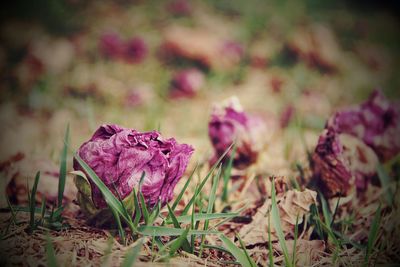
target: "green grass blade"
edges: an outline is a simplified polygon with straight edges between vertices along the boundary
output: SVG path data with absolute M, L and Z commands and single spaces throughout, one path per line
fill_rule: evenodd
M 161 207 L 161 203 L 159 200 L 151 212 L 149 216 L 149 224 L 152 224 L 159 215 L 160 213 Z
M 183 194 L 184 194 L 194 175 L 194 174 L 198 167 L 198 165 L 196 165 L 189 177 L 181 191 L 175 199 L 175 200 L 172 206 L 172 211 L 175 211 L 176 208 L 183 196 Z
M 270 228 L 271 222 L 270 217 L 270 212 L 268 212 L 268 234 L 269 256 L 269 265 L 270 267 L 274 267 L 273 250 L 272 244 L 271 231 L 271 226 Z
M 292 265 L 295 266 L 296 266 L 296 249 L 298 248 L 296 248 L 298 236 L 298 222 L 299 216 L 297 213 L 296 220 L 294 236 L 293 248 L 292 257 Z
M 143 195 L 140 191 L 139 194 L 139 196 L 141 204 L 142 213 L 145 221 L 145 223 L 147 226 L 150 222 L 149 221 L 149 214 L 146 203 L 145 204 L 145 200 Z
M 141 239 L 136 246 L 133 247 L 125 256 L 125 258 L 121 265 L 121 267 L 129 267 L 134 266 L 134 264 L 137 259 L 143 244 L 143 239 Z
M 167 204 L 167 206 L 169 213 L 169 217 L 170 217 L 175 228 L 179 228 L 177 229 L 181 228 L 179 223 L 169 204 Z
M 195 213 L 196 199 L 194 199 L 194 204 L 192 206 L 192 211 L 191 218 L 190 229 L 192 229 L 192 231 L 195 227 L 194 215 Z M 194 253 L 195 241 L 195 235 L 191 235 L 190 241 L 191 253 Z M 194 194 L 195 198 L 198 194 L 198 186 L 197 186 L 195 191 Z
M 119 214 L 113 209 L 110 207 L 111 212 L 112 212 L 114 217 L 117 224 L 119 235 L 123 244 L 126 245 L 125 231 L 123 227 L 122 226 Z
M 282 248 L 284 256 L 285 265 L 289 267 L 292 266 L 289 255 L 288 250 L 286 245 L 285 236 L 282 229 L 280 222 L 280 217 L 276 199 L 275 182 L 273 178 L 272 182 L 272 186 L 271 199 L 272 204 L 271 208 L 272 222 L 278 236 L 279 242 Z
M 325 223 L 331 231 L 332 220 L 333 221 L 332 215 L 330 211 L 326 200 L 321 192 L 318 192 L 318 195 L 320 199 Z
M 172 220 L 173 224 L 175 228 L 180 229 L 181 227 L 177 219 L 170 206 L 167 204 L 168 209 L 170 217 Z M 186 252 L 191 253 L 192 250 L 191 246 L 187 240 L 187 239 L 183 241 L 182 246 L 182 247 Z
M 47 233 L 46 252 L 47 266 L 52 267 L 57 267 L 58 265 L 57 263 L 55 251 L 50 238 L 48 234 Z
M 213 213 L 209 214 L 203 213 L 195 213 L 194 216 L 194 220 L 195 222 L 205 220 L 213 220 L 218 219 L 231 218 L 235 217 L 239 215 L 239 213 L 235 212 L 233 213 Z M 179 223 L 190 223 L 191 221 L 191 215 L 187 215 L 183 216 L 180 216 L 176 217 L 176 218 Z M 173 223 L 172 220 L 168 220 L 167 223 L 167 224 L 171 224 Z
M 248 261 L 251 265 L 251 266 L 255 267 L 257 266 L 253 260 L 248 253 L 248 252 L 243 241 L 242 240 L 238 234 L 237 237 L 241 246 L 242 250 L 244 251 L 245 255 L 246 256 Z
M 205 184 L 214 171 L 226 155 L 232 147 L 233 145 L 232 143 L 227 149 L 221 156 L 217 161 L 211 168 L 208 173 L 200 184 L 198 190 L 198 192 L 201 192 Z M 197 196 L 198 195 L 193 195 L 189 202 L 185 208 L 182 213 L 182 215 L 186 215 L 194 201 Z
M 39 170 L 36 174 L 33 187 L 32 188 L 30 192 L 30 194 L 28 190 L 28 194 L 30 213 L 30 228 L 32 231 L 35 227 L 35 213 L 36 207 L 35 209 L 36 200 L 36 196 L 37 188 L 40 178 L 40 174 Z
M 115 196 L 108 188 L 104 183 L 90 167 L 84 160 L 82 160 L 80 156 L 76 153 L 75 156 L 76 159 L 85 172 L 89 175 L 90 178 L 97 187 L 98 187 L 102 194 L 105 200 L 111 208 L 112 209 L 119 213 L 119 214 L 124 220 L 124 221 L 130 225 L 132 225 L 132 219 L 130 215 L 126 213 L 125 212 L 123 207 L 121 203 Z M 84 175 L 84 173 L 80 173 L 79 175 Z M 76 171 L 75 174 L 79 174 Z
M 172 228 L 168 227 L 156 226 L 139 226 L 138 228 L 138 232 L 143 235 L 150 236 L 178 236 L 182 234 L 185 230 L 183 229 Z M 191 230 L 187 233 L 190 235 L 195 234 L 193 235 L 212 234 L 217 234 L 221 233 L 219 231 L 215 231 L 207 230 L 208 231 L 200 230 Z
M 236 259 L 243 267 L 251 267 L 255 266 L 250 262 L 244 252 L 240 249 L 229 239 L 224 235 L 222 233 L 221 235 L 219 235 L 220 240 L 221 240 L 226 248 Z
M 43 197 L 41 207 L 41 218 L 40 220 L 43 225 L 43 223 L 45 218 L 46 206 L 46 199 L 47 198 Z
M 377 169 L 377 171 L 378 177 L 380 181 L 384 192 L 383 194 L 385 197 L 387 202 L 391 205 L 393 202 L 394 196 L 390 183 L 392 179 L 391 178 L 388 174 L 384 168 L 382 164 L 378 164 Z
M 380 204 L 376 212 L 373 220 L 371 225 L 368 237 L 367 247 L 365 256 L 364 265 L 362 266 L 368 266 L 370 256 L 376 240 L 378 236 L 379 229 L 381 218 L 381 207 Z
M 224 170 L 223 182 L 224 182 L 223 184 L 222 201 L 226 202 L 228 199 L 228 187 L 229 181 L 231 177 L 231 173 L 233 165 L 234 158 L 236 153 L 236 147 L 237 149 L 236 143 L 235 143 L 232 149 L 232 152 L 226 167 Z
M 213 180 L 213 182 L 207 208 L 207 213 L 205 214 L 212 214 L 216 197 L 217 186 L 218 186 L 221 173 L 221 166 L 220 166 L 216 175 Z M 199 256 L 201 258 L 205 238 L 204 234 L 201 238 L 201 242 Z M 204 230 L 207 230 L 209 226 L 209 221 L 207 218 L 204 223 Z
M 135 188 L 133 188 L 134 205 L 135 207 L 135 216 L 133 221 L 133 225 L 136 229 L 137 228 L 141 217 L 142 216 L 138 198 Z
M 186 228 L 182 234 L 171 244 L 169 254 L 171 256 L 173 256 L 178 249 L 183 245 L 184 241 L 188 242 L 187 241 L 187 236 L 189 232 L 190 228 L 188 228 L 190 227 Z
M 10 211 L 11 215 L 12 222 L 15 224 L 17 223 L 16 214 L 15 210 L 14 209 L 14 208 L 10 202 L 9 198 L 7 196 L 6 198 L 8 207 Z
M 58 207 L 61 207 L 62 205 L 63 198 L 66 180 L 67 170 L 67 160 L 69 141 L 69 137 L 70 127 L 68 123 L 66 130 L 64 140 L 64 145 L 61 153 L 60 162 L 59 178 L 58 187 Z

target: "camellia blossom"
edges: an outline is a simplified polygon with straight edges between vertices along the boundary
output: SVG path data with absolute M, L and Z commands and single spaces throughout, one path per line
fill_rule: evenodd
M 342 110 L 333 115 L 327 123 L 327 127 L 333 128 L 339 133 L 347 133 L 361 139 L 362 140 L 375 151 L 380 158 L 385 161 L 390 159 L 400 153 L 400 110 L 393 104 L 391 104 L 379 90 L 375 90 L 370 96 L 367 101 L 358 106 Z
M 365 190 L 370 179 L 375 173 L 376 167 L 378 163 L 378 158 L 372 149 L 366 145 L 359 139 L 347 134 L 339 134 L 331 128 L 324 130 L 319 139 L 313 157 L 313 172 L 318 181 L 320 187 L 327 197 L 346 196 L 354 187 L 358 190 Z
M 215 152 L 214 159 L 220 157 L 229 147 L 234 142 L 236 142 L 236 151 L 234 161 L 233 160 L 234 166 L 240 169 L 244 168 L 256 162 L 259 153 L 262 149 L 264 145 L 264 137 L 266 130 L 266 126 L 263 120 L 259 117 L 254 115 L 250 115 L 244 112 L 237 98 L 234 97 L 227 100 L 226 102 L 219 106 L 214 107 L 209 124 L 209 136 Z M 229 152 L 227 156 L 231 156 Z
M 147 204 L 152 207 L 160 201 L 161 205 L 164 205 L 173 198 L 173 192 L 176 184 L 180 180 L 186 169 L 190 158 L 194 150 L 191 145 L 183 144 L 178 144 L 174 138 L 165 139 L 156 131 L 142 133 L 135 130 L 121 127 L 117 125 L 102 125 L 94 134 L 90 140 L 82 144 L 77 153 L 94 171 L 109 189 L 123 200 L 129 196 L 132 192 L 134 187 L 137 187 L 144 171 L 145 175 L 141 190 Z M 76 182 L 79 191 L 78 196 L 78 201 L 82 209 L 89 214 L 93 213 L 92 209 L 102 209 L 108 207 L 100 191 L 89 178 L 90 186 L 90 190 L 82 183 Z M 79 163 L 74 159 L 74 170 L 83 171 Z
M 196 95 L 197 91 L 199 91 L 204 84 L 204 76 L 202 72 L 193 68 L 180 71 L 175 74 L 171 82 L 170 93 L 172 97 L 192 97 Z

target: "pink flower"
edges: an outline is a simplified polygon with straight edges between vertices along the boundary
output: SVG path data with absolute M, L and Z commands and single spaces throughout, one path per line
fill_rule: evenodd
M 188 69 L 177 72 L 174 76 L 171 82 L 170 93 L 172 97 L 191 97 L 195 96 L 198 91 L 200 90 L 204 83 L 204 76 L 202 72 L 196 69 L 192 68 L 193 69 Z
M 123 51 L 123 43 L 120 37 L 117 33 L 111 32 L 106 33 L 102 34 L 99 40 L 99 47 L 101 54 L 108 58 L 112 59 L 116 59 L 120 57 Z
M 141 133 L 135 130 L 125 128 L 115 125 L 102 125 L 94 134 L 90 140 L 82 144 L 78 151 L 79 156 L 91 167 L 105 184 L 115 195 L 125 199 L 138 184 L 143 172 L 145 173 L 144 181 L 141 189 L 146 201 L 148 205 L 153 206 L 159 201 L 164 205 L 173 198 L 173 193 L 175 186 L 184 173 L 194 149 L 190 145 L 184 144 L 178 144 L 174 138 L 165 139 L 156 131 Z M 92 196 L 81 196 L 77 199 L 91 199 L 97 209 L 108 207 L 107 206 L 100 191 L 90 180 Z M 83 171 L 79 164 L 75 159 L 74 164 L 74 169 Z M 87 194 L 87 190 L 78 187 L 80 194 Z M 88 203 L 80 203 L 83 208 Z
M 355 107 L 345 109 L 334 114 L 328 121 L 327 126 L 332 128 L 339 133 L 347 133 L 359 138 L 372 148 L 382 160 L 388 160 L 397 155 L 400 151 L 400 110 L 393 104 L 391 104 L 379 90 L 375 90 L 370 96 L 368 100 L 360 105 Z
M 236 141 L 236 152 L 234 160 L 234 165 L 238 168 L 245 168 L 253 163 L 257 160 L 258 156 L 264 145 L 264 139 L 263 137 L 266 130 L 266 125 L 260 117 L 248 114 L 243 111 L 237 98 L 231 98 L 223 105 L 215 107 L 211 115 L 211 119 L 209 123 L 209 136 L 215 152 L 214 158 L 220 157 L 228 148 L 232 143 Z

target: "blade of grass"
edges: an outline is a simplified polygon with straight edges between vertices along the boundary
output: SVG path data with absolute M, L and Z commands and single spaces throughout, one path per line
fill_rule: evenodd
M 192 206 L 192 211 L 191 218 L 190 229 L 192 229 L 192 231 L 195 227 L 194 215 L 195 213 L 196 199 L 194 199 L 194 202 Z M 190 239 L 191 253 L 194 253 L 195 241 L 195 235 L 192 234 Z M 197 197 L 198 193 L 198 186 L 197 185 L 194 195 L 195 196 Z
M 149 223 L 149 214 L 146 203 L 145 204 L 145 200 L 143 195 L 140 191 L 139 194 L 139 196 L 141 204 L 141 208 L 142 212 L 145 222 L 146 225 L 150 224 Z
M 175 210 L 187 188 L 191 181 L 194 174 L 198 167 L 198 165 L 196 165 L 189 177 L 181 191 L 175 199 L 175 200 L 172 206 L 172 211 L 176 211 Z
M 391 205 L 393 202 L 394 197 L 391 186 L 390 187 L 391 178 L 388 174 L 384 168 L 382 164 L 378 164 L 377 169 L 378 178 L 379 178 L 381 184 L 384 191 L 383 195 L 385 196 L 387 202 Z
M 47 234 L 46 241 L 47 239 L 46 246 L 46 250 L 47 266 L 52 267 L 56 267 L 58 266 L 56 258 L 56 256 L 53 245 L 52 244 L 49 234 Z
M 36 174 L 33 187 L 32 188 L 30 194 L 28 190 L 28 195 L 30 211 L 30 229 L 33 230 L 34 230 L 35 226 L 35 212 L 36 196 L 37 188 L 40 178 L 40 173 L 39 170 Z
M 135 210 L 135 216 L 133 221 L 133 225 L 136 229 L 138 226 L 139 222 L 142 215 L 137 194 L 135 188 L 133 188 L 133 194 Z
M 46 199 L 47 198 L 43 197 L 41 207 L 41 220 L 40 218 L 41 224 L 43 224 L 45 218 L 46 206 Z
M 170 217 L 172 220 L 173 224 L 175 228 L 179 229 L 181 228 L 179 223 L 175 215 L 169 205 L 167 204 L 168 209 Z M 186 252 L 191 253 L 192 249 L 189 243 L 186 238 L 186 241 L 183 242 L 182 247 Z
M 220 241 L 221 240 L 226 248 L 235 258 L 243 267 L 253 267 L 256 266 L 251 263 L 253 262 L 250 262 L 244 252 L 240 249 L 229 239 L 223 234 L 221 234 L 220 236 L 219 234 Z
M 269 260 L 269 265 L 270 267 L 274 267 L 273 251 L 272 242 L 271 234 L 271 230 L 270 223 L 271 225 L 270 214 L 270 210 L 268 213 L 268 234 L 269 256 L 268 254 Z
M 296 248 L 298 236 L 298 222 L 299 216 L 297 213 L 296 220 L 294 236 L 293 248 L 292 257 L 292 265 L 295 266 L 296 266 Z
M 152 235 L 159 236 L 177 236 L 181 235 L 184 231 L 184 229 L 180 229 L 167 227 L 155 226 L 139 226 L 138 228 L 138 232 L 143 235 L 150 236 L 154 236 Z M 221 233 L 219 231 L 215 231 L 207 230 L 208 231 L 200 230 L 190 230 L 188 234 L 190 235 L 195 234 L 195 235 L 208 234 L 217 234 Z
M 215 229 L 219 227 L 221 225 L 222 225 L 230 220 L 236 216 L 229 217 L 231 216 L 228 216 L 228 217 L 217 223 L 217 224 L 212 227 L 211 228 L 211 229 Z M 236 213 L 239 215 L 240 213 L 248 207 L 248 205 L 246 205 L 244 206 L 235 212 Z M 230 214 L 228 213 L 227 213 L 225 214 Z
M 371 225 L 368 237 L 367 247 L 365 257 L 363 266 L 368 266 L 371 253 L 378 235 L 379 228 L 381 219 L 381 207 L 380 204 L 376 212 L 373 220 Z
M 216 193 L 217 187 L 218 186 L 221 173 L 221 166 L 220 166 L 216 175 L 213 180 L 213 182 L 209 199 L 207 209 L 206 214 L 212 214 L 216 197 Z M 203 251 L 203 248 L 205 237 L 206 236 L 202 235 L 201 240 L 201 242 L 199 255 L 200 259 Z M 204 223 L 204 230 L 207 230 L 209 226 L 209 221 L 207 218 Z
M 224 168 L 223 184 L 222 201 L 226 202 L 228 199 L 228 187 L 229 181 L 231 177 L 231 172 L 235 155 L 236 153 L 236 143 L 235 143 L 232 149 L 232 152 L 227 165 L 225 169 Z
M 325 223 L 331 231 L 332 220 L 333 221 L 332 215 L 329 209 L 327 202 L 324 197 L 322 193 L 320 192 L 318 192 L 318 195 L 320 199 Z
M 238 239 L 242 249 L 244 251 L 245 255 L 247 258 L 247 259 L 251 266 L 255 267 L 257 266 L 253 260 L 248 253 L 248 252 L 243 241 L 242 240 L 239 235 L 236 235 L 237 239 Z
M 208 173 L 200 184 L 198 192 L 199 191 L 200 193 L 205 184 L 214 171 L 232 147 L 233 145 L 233 143 L 232 143 L 211 168 Z M 182 213 L 182 215 L 186 215 L 197 196 L 198 195 L 193 195 L 189 202 L 185 208 Z
M 133 247 L 125 256 L 125 258 L 121 265 L 121 267 L 129 267 L 134 266 L 134 264 L 137 259 L 143 244 L 143 239 L 141 239 L 136 246 Z
M 84 160 L 82 160 L 80 156 L 76 153 L 75 156 L 76 159 L 80 165 L 89 176 L 90 178 L 93 182 L 99 189 L 103 195 L 105 200 L 111 208 L 118 212 L 127 224 L 131 227 L 133 226 L 132 219 L 130 215 L 125 213 L 121 203 L 108 188 L 104 183 L 90 167 Z M 80 172 L 74 172 L 75 174 L 80 175 L 86 178 L 84 173 Z
M 122 244 L 126 245 L 125 231 L 123 227 L 122 226 L 119 214 L 113 209 L 110 207 L 111 212 L 112 212 L 115 219 L 117 225 L 120 238 L 121 238 Z
M 279 242 L 283 251 L 285 264 L 286 266 L 290 267 L 293 265 L 292 264 L 290 260 L 288 250 L 286 244 L 285 236 L 282 229 L 280 222 L 280 218 L 279 211 L 277 205 L 276 196 L 275 185 L 275 181 L 273 178 L 272 182 L 271 203 L 272 201 L 271 212 L 273 225 L 275 229 L 278 236 Z
M 64 138 L 64 145 L 61 153 L 60 162 L 59 178 L 58 187 L 58 207 L 61 207 L 62 205 L 63 198 L 66 180 L 67 168 L 67 160 L 69 141 L 69 137 L 70 127 L 68 123 L 66 130 Z
M 169 205 L 168 203 L 167 206 L 169 213 L 170 217 L 175 228 L 179 228 L 177 229 L 181 228 L 179 223 L 177 219 Z
M 159 200 L 156 205 L 152 211 L 151 212 L 149 216 L 149 224 L 152 224 L 159 215 L 160 213 L 161 206 L 161 202 Z
M 16 213 L 13 207 L 10 202 L 9 198 L 7 196 L 6 198 L 8 207 L 10 211 L 11 215 L 12 222 L 15 224 L 17 223 L 16 214 Z
M 177 250 L 181 247 L 185 240 L 187 241 L 187 236 L 189 232 L 190 228 L 186 228 L 182 234 L 171 244 L 169 254 L 171 256 L 173 256 Z
M 213 213 L 209 214 L 203 213 L 195 213 L 194 216 L 194 221 L 211 220 L 227 218 L 231 218 L 235 217 L 239 215 L 240 214 L 236 212 L 234 213 L 230 212 L 232 213 Z M 176 220 L 180 223 L 189 223 L 191 220 L 191 215 L 187 215 L 183 216 L 180 216 L 176 217 Z M 173 222 L 172 220 L 169 220 L 165 223 L 170 224 L 174 223 Z

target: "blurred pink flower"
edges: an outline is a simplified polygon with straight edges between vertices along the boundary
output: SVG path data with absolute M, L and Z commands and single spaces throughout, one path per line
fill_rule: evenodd
M 201 88 L 204 84 L 204 76 L 202 72 L 196 69 L 192 68 L 190 69 L 186 69 L 175 73 L 171 82 L 170 89 L 170 93 L 171 97 L 192 97 L 196 95 L 196 94 Z
M 266 131 L 266 126 L 263 120 L 257 116 L 248 114 L 243 111 L 237 98 L 231 98 L 223 105 L 215 107 L 211 115 L 211 119 L 209 123 L 209 136 L 215 152 L 214 159 L 218 158 L 224 153 L 233 142 L 236 142 L 236 151 L 234 161 L 235 168 L 245 168 L 253 163 L 257 161 L 258 156 L 264 145 L 264 135 Z M 228 152 L 228 156 L 232 155 Z

